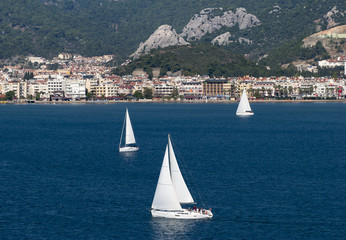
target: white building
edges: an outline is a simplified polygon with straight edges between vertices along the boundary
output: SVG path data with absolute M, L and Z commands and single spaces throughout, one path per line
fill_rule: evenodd
M 15 97 L 20 98 L 26 98 L 27 96 L 27 89 L 28 85 L 27 82 L 23 81 L 12 81 L 14 82 L 9 81 L 5 81 L 0 83 L 1 85 L 0 89 L 2 94 L 4 94 L 10 91 L 13 91 L 15 95 Z
M 260 82 L 259 80 L 259 82 L 255 82 L 252 86 L 253 89 L 256 90 L 263 91 L 264 96 L 270 97 L 268 96 L 274 96 L 275 92 L 275 82 L 267 81 Z
M 0 81 L 0 94 L 4 94 L 9 91 L 10 91 L 10 85 L 8 81 Z
M 66 79 L 65 90 L 65 95 L 66 97 L 70 97 L 73 99 L 81 98 L 85 98 L 86 96 L 86 80 L 82 79 L 68 79 L 67 81 Z
M 53 92 L 60 91 L 65 91 L 66 89 L 66 82 L 62 75 L 53 75 L 52 77 L 51 75 L 47 82 L 48 88 L 48 92 L 50 96 L 51 94 L 52 96 Z
M 159 97 L 166 96 L 171 96 L 173 92 L 173 87 L 174 89 L 173 85 L 162 84 L 160 84 L 155 85 L 154 91 L 154 95 Z
M 340 57 L 336 58 L 338 59 L 331 59 L 319 61 L 318 64 L 321 67 L 332 68 L 340 66 L 345 66 L 345 62 L 346 62 L 344 58 Z
M 46 61 L 46 59 L 41 57 L 38 57 L 30 56 L 26 58 L 28 59 L 27 60 L 32 63 L 36 63 L 34 62 L 41 64 L 41 63 L 45 63 Z
M 30 81 L 28 85 L 28 95 L 34 96 L 35 98 L 36 94 L 37 93 L 41 93 L 40 96 L 42 98 L 49 98 L 48 90 L 48 86 L 45 82 L 37 81 Z
M 179 95 L 182 96 L 193 96 L 198 97 L 202 96 L 202 93 L 203 91 L 201 82 L 185 82 L 187 83 L 183 83 L 177 86 L 179 91 Z
M 315 91 L 316 97 L 322 98 L 326 98 L 327 96 L 327 87 L 326 83 L 322 82 L 320 83 L 316 83 L 315 86 Z
M 63 60 L 71 60 L 73 57 L 73 55 L 68 53 L 61 53 L 58 55 L 58 59 Z
M 338 92 L 339 86 L 334 84 L 335 83 L 327 82 L 323 82 L 321 83 L 316 83 L 315 86 L 315 92 L 317 97 L 324 98 L 338 98 L 339 93 Z

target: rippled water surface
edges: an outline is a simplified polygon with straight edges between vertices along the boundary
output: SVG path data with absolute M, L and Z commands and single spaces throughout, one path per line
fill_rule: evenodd
M 237 104 L 131 104 L 83 105 L 0 105 L 0 130 L 2 139 L 0 149 L 0 239 L 343 239 L 346 235 L 346 146 L 346 103 L 328 103 L 253 104 L 254 116 L 244 118 L 235 116 Z M 179 159 L 181 168 L 193 195 L 200 203 L 213 210 L 214 219 L 205 221 L 170 220 L 152 218 L 149 211 L 155 190 L 167 140 L 167 133 L 170 133 Z M 117 150 L 126 106 L 128 107 L 140 152 L 120 155 Z

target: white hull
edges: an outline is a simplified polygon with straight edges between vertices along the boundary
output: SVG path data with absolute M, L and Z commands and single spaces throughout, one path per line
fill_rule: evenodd
M 154 210 L 155 209 L 151 210 L 151 213 L 153 217 L 158 217 L 174 219 L 209 219 L 213 217 L 213 216 L 212 212 L 208 210 L 200 211 L 183 209 L 182 211 L 175 211 L 177 212 L 170 211 L 166 211 Z
M 119 152 L 135 152 L 139 150 L 139 147 L 120 147 L 119 150 Z
M 255 114 L 252 112 L 244 112 L 238 113 L 237 111 L 236 115 L 241 116 L 250 116 Z

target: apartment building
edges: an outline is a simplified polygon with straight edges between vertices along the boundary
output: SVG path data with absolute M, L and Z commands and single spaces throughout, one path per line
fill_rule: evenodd
M 171 96 L 173 92 L 174 87 L 173 85 L 165 84 L 156 84 L 154 87 L 154 96 L 158 97 Z
M 179 95 L 182 96 L 190 96 L 201 97 L 203 92 L 202 85 L 200 82 L 185 82 L 187 83 L 182 83 L 182 84 L 178 86 L 179 90 Z
M 228 81 L 225 79 L 208 79 L 202 83 L 202 91 L 203 95 L 208 96 L 220 96 L 224 95 L 224 83 L 225 85 Z
M 48 89 L 48 85 L 43 81 L 30 81 L 27 89 L 28 95 L 35 96 L 37 92 L 38 93 L 41 93 L 41 98 L 49 98 Z
M 98 97 L 113 97 L 118 96 L 119 88 L 119 86 L 112 83 L 107 83 L 109 84 L 104 84 L 96 86 L 95 89 L 95 95 Z
M 54 75 L 49 78 L 47 82 L 48 88 L 48 92 L 50 96 L 51 94 L 52 96 L 53 92 L 61 91 L 65 91 L 66 87 L 66 81 L 63 76 L 59 75 Z
M 5 94 L 6 92 L 13 91 L 15 95 L 16 98 L 27 98 L 28 95 L 27 92 L 28 83 L 24 81 L 4 81 L 0 83 L 0 88 L 1 92 L 0 93 Z
M 252 89 L 261 91 L 262 92 L 264 96 L 269 97 L 274 96 L 275 88 L 275 82 L 268 81 L 265 81 L 261 82 L 257 82 L 252 85 Z
M 66 97 L 69 97 L 73 99 L 84 98 L 86 97 L 86 80 L 82 79 L 70 79 L 66 81 L 65 94 Z

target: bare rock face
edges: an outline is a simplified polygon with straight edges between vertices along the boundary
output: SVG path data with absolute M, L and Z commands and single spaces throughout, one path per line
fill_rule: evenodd
M 137 58 L 141 55 L 149 53 L 152 49 L 163 48 L 171 46 L 184 45 L 188 45 L 189 43 L 185 41 L 182 37 L 178 35 L 174 29 L 169 25 L 161 25 L 145 42 L 140 43 L 139 47 L 136 51 L 136 52 L 131 55 L 131 57 L 136 58 Z
M 193 40 L 198 40 L 205 35 L 221 28 L 222 26 L 231 27 L 235 26 L 237 24 L 239 25 L 239 29 L 244 29 L 252 27 L 257 26 L 261 23 L 258 18 L 254 15 L 247 13 L 245 8 L 237 8 L 235 14 L 231 10 L 223 12 L 223 8 L 205 8 L 200 13 L 195 15 L 183 29 L 181 36 L 186 37 L 188 41 Z
M 253 41 L 247 38 L 239 37 L 238 39 L 239 43 L 245 43 L 249 44 L 249 45 L 253 43 Z
M 342 16 L 344 16 L 344 13 L 339 11 L 336 7 L 333 7 L 327 14 L 323 16 L 324 20 L 325 18 L 328 24 L 327 27 L 327 29 L 329 29 L 337 25 L 337 24 L 334 20 L 334 16 L 338 15 L 339 13 Z
M 232 37 L 230 32 L 226 32 L 226 33 L 220 35 L 215 38 L 210 42 L 215 45 L 217 44 L 220 45 L 227 45 L 232 42 L 231 37 Z
M 346 33 L 346 25 L 342 25 L 330 29 L 319 32 L 309 36 L 304 39 L 303 38 L 304 45 L 302 46 L 307 47 L 312 47 L 316 45 L 317 41 L 321 41 L 322 43 L 327 42 L 331 42 L 331 40 L 338 40 L 342 41 L 343 39 L 344 38 L 339 39 L 334 36 L 336 34 L 341 34 L 345 35 Z
M 342 25 L 336 27 L 319 32 L 309 36 L 307 38 L 303 39 L 304 44 L 302 45 L 305 47 L 314 47 L 319 40 L 332 58 L 336 58 L 340 56 L 344 56 L 346 51 L 346 45 L 344 42 L 344 38 L 338 36 L 345 36 L 346 34 L 346 25 Z
M 332 9 L 321 18 L 314 21 L 316 24 L 317 22 L 317 26 L 316 30 L 319 31 L 321 30 L 321 25 L 327 24 L 327 29 L 330 29 L 340 24 L 340 23 L 335 20 L 338 18 L 343 17 L 346 15 L 346 11 L 339 10 L 335 5 Z
M 139 48 L 129 57 L 137 58 L 141 55 L 149 53 L 153 49 L 169 47 L 169 46 L 186 45 L 190 44 L 188 41 L 198 40 L 207 33 L 212 33 L 223 26 L 232 27 L 238 23 L 239 29 L 244 29 L 257 26 L 261 23 L 256 16 L 247 13 L 245 8 L 237 8 L 234 14 L 231 10 L 225 11 L 221 8 L 207 8 L 194 16 L 184 28 L 181 34 L 179 36 L 176 32 L 170 25 L 161 25 L 145 42 L 140 43 Z M 232 41 L 230 39 L 231 35 L 229 32 L 219 36 L 212 41 L 213 44 L 226 45 Z M 250 45 L 250 40 L 242 39 L 238 42 L 246 42 Z M 186 37 L 187 41 L 185 41 L 183 37 Z

